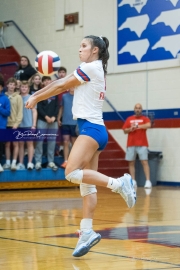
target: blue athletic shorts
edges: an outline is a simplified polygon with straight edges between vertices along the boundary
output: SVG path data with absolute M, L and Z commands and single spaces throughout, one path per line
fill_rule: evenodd
M 103 125 L 95 124 L 90 122 L 85 119 L 82 119 L 78 118 L 77 121 L 79 131 L 79 135 L 84 135 L 89 136 L 95 140 L 99 145 L 98 151 L 99 150 L 103 150 L 106 146 L 108 141 L 108 134 L 105 126 Z

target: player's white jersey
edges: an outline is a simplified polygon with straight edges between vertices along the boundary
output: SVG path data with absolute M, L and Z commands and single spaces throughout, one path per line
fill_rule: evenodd
M 102 117 L 102 111 L 103 103 L 105 95 L 105 83 L 104 72 L 101 60 L 97 60 L 89 63 L 83 63 L 74 71 L 74 75 L 82 84 L 76 88 L 74 92 L 74 95 L 72 111 L 74 119 L 80 118 L 85 119 L 92 123 L 104 125 Z

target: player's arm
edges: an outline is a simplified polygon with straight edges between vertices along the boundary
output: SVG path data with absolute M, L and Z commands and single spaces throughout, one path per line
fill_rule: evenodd
M 57 95 L 65 91 L 70 88 L 79 86 L 82 83 L 72 74 L 62 79 L 59 79 L 53 82 L 42 89 L 36 92 L 35 94 L 31 95 L 26 104 L 26 108 L 32 108 L 39 102 L 43 100 L 45 100 L 52 96 Z

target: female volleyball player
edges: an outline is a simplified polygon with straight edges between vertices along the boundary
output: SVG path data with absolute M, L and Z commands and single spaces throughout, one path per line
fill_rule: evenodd
M 93 246 L 99 242 L 101 238 L 100 234 L 96 233 L 92 230 L 92 225 L 93 217 L 97 201 L 97 194 L 96 185 L 109 188 L 114 192 L 119 193 L 125 200 L 129 208 L 133 207 L 136 201 L 136 194 L 133 187 L 131 177 L 128 173 L 117 179 L 112 178 L 97 172 L 99 155 L 106 145 L 108 140 L 108 135 L 102 117 L 102 109 L 105 93 L 105 76 L 107 72 L 107 64 L 109 57 L 108 46 L 109 48 L 109 42 L 107 38 L 94 36 L 86 36 L 82 41 L 80 45 L 79 56 L 82 63 L 71 75 L 53 82 L 49 85 L 40 90 L 31 96 L 27 102 L 26 107 L 32 108 L 40 101 L 63 92 L 67 89 L 75 87 L 73 105 L 72 111 L 74 119 L 77 119 L 80 134 L 74 144 L 69 157 L 65 173 L 67 180 L 80 185 L 80 191 L 83 198 L 83 218 L 80 224 L 80 236 L 78 242 L 72 256 L 79 257 L 85 255 L 90 249 Z

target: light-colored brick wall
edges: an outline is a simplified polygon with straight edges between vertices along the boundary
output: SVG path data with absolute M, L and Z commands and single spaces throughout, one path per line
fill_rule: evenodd
M 72 72 L 76 68 L 79 63 L 78 54 L 78 50 L 81 39 L 88 34 L 101 35 L 108 36 L 110 43 L 110 59 L 108 68 L 109 74 L 107 77 L 107 96 L 117 110 L 122 111 L 132 110 L 135 103 L 139 102 L 143 104 L 144 109 L 158 109 L 175 108 L 179 107 L 180 93 L 180 68 L 178 60 L 174 60 L 174 67 L 155 69 L 122 73 L 117 73 L 116 64 L 116 29 L 117 25 L 116 18 L 116 0 L 59 0 L 64 8 L 64 13 L 76 12 L 80 12 L 80 19 L 81 23 L 76 25 L 66 26 L 64 30 L 56 31 L 55 28 L 56 0 L 33 0 L 29 1 L 25 0 L 9 0 L 1 1 L 0 8 L 0 21 L 14 20 L 20 27 L 39 51 L 46 50 L 50 50 L 54 51 L 61 57 L 62 65 L 67 67 L 68 73 Z M 161 163 L 158 180 L 165 181 L 176 181 L 180 182 L 180 172 L 179 159 L 180 145 L 179 141 L 180 129 L 156 129 L 154 128 L 148 131 L 148 136 L 151 150 L 162 150 L 164 158 Z M 5 42 L 8 46 L 13 45 L 21 55 L 28 55 L 33 65 L 36 54 L 13 26 L 9 26 L 5 31 Z M 112 131 L 112 134 L 116 137 L 118 142 L 125 148 L 126 138 L 122 131 Z M 108 104 L 104 104 L 104 111 L 112 111 Z M 163 67 L 163 60 L 160 65 Z

